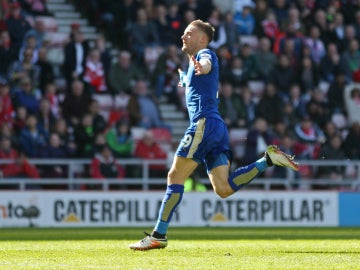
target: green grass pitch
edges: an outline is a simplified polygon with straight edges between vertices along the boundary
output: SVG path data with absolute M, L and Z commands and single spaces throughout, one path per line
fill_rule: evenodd
M 144 228 L 102 228 L 50 229 L 32 228 L 0 229 L 0 269 L 44 269 L 48 270 L 57 269 L 75 270 L 80 269 L 125 269 L 138 270 L 153 269 L 180 270 L 213 269 L 229 270 L 238 269 L 332 269 L 360 269 L 360 228 L 207 228 L 169 228 L 169 245 L 166 249 L 141 252 L 128 249 L 128 244 L 141 239 Z

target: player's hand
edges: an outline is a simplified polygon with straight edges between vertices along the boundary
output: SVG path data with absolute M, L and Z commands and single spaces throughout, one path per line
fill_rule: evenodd
M 196 60 L 194 56 L 192 56 L 191 59 L 194 65 L 195 75 L 199 75 L 204 74 L 204 71 L 202 66 L 199 61 Z
M 211 70 L 211 62 L 210 60 L 206 58 L 200 59 L 200 61 L 197 61 L 193 55 L 191 58 L 191 60 L 194 65 L 195 75 L 199 75 L 208 74 Z
M 180 78 L 178 83 L 178 87 L 185 87 L 184 78 L 185 74 L 179 67 L 178 70 L 179 76 Z

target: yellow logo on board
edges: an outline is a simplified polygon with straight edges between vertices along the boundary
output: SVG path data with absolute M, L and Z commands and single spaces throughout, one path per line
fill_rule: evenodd
M 69 214 L 66 218 L 65 217 L 63 221 L 67 223 L 78 223 L 82 221 L 73 213 Z
M 225 222 L 229 220 L 223 215 L 224 214 L 219 213 L 215 214 L 212 218 L 211 221 L 220 222 Z

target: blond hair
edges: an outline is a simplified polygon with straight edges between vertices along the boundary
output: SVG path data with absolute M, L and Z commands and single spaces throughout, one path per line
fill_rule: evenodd
M 212 40 L 214 35 L 215 29 L 210 23 L 202 21 L 203 20 L 198 19 L 191 22 L 190 25 L 192 25 L 196 27 L 206 34 L 206 35 L 208 39 L 208 43 L 210 43 Z

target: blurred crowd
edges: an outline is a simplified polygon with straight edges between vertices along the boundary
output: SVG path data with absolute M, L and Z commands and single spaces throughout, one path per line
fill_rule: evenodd
M 164 123 L 158 104 L 171 103 L 186 116 L 183 88 L 178 88 L 178 68 L 185 69 L 188 62 L 181 50 L 181 36 L 188 23 L 197 18 L 210 22 L 216 30 L 214 39 L 209 45 L 218 55 L 220 67 L 219 109 L 229 128 L 246 130 L 244 149 L 240 154 L 234 149 L 234 161 L 239 165 L 254 161 L 262 154 L 268 144 L 277 144 L 287 153 L 296 155 L 298 159 L 320 159 L 331 160 L 360 159 L 360 1 L 310 0 L 246 0 L 242 1 L 194 0 L 68 0 L 102 33 L 94 40 L 86 40 L 80 24 L 74 21 L 64 42 L 59 47 L 48 33 L 57 31 L 47 29 L 43 19 L 54 15 L 47 10 L 47 0 L 0 0 L 0 157 L 16 159 L 16 164 L 0 166 L 0 176 L 61 177 L 66 175 L 66 168 L 59 166 L 40 169 L 28 163 L 27 158 L 92 158 L 89 175 L 96 178 L 127 176 L 126 168 L 116 163 L 116 158 L 138 157 L 145 158 L 166 158 L 167 152 L 158 145 L 151 132 L 147 132 L 138 140 L 133 137 L 132 128 L 139 127 L 150 130 L 158 128 L 172 131 L 172 124 Z M 317 177 L 336 179 L 355 176 L 354 169 L 342 166 L 322 167 L 315 171 L 308 166 L 301 166 L 298 178 Z M 97 96 L 106 95 L 111 96 L 110 117 L 101 110 Z M 276 177 L 285 177 L 286 171 L 276 167 L 270 173 Z M 119 52 L 113 55 L 109 44 Z

